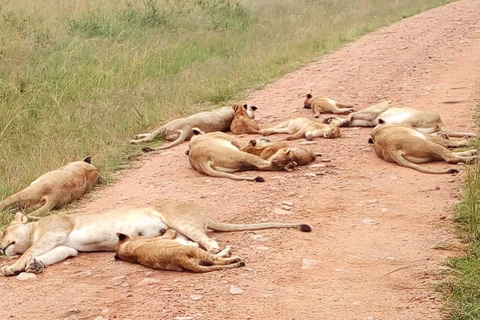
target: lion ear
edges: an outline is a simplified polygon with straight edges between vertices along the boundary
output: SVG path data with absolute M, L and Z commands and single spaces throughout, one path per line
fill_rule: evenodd
M 194 135 L 199 135 L 204 133 L 198 128 L 196 127 L 192 129 L 192 131 Z
M 82 160 L 85 162 L 91 164 L 91 156 L 89 156 L 84 159 Z
M 369 144 L 373 144 L 374 142 L 372 138 L 369 138 L 368 141 Z
M 118 237 L 119 241 L 124 241 L 129 239 L 131 238 L 127 235 L 120 233 L 116 233 L 117 237 Z
M 28 222 L 28 218 L 21 212 L 19 211 L 15 213 L 14 218 L 11 223 L 11 224 L 16 223 L 22 223 L 24 224 Z

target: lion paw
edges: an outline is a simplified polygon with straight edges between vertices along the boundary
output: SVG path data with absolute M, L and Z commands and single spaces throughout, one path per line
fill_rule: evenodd
M 15 271 L 14 273 L 12 266 L 5 266 L 0 269 L 1 274 L 3 274 L 5 276 L 10 276 L 15 275 Z
M 25 270 L 26 272 L 35 273 L 39 273 L 43 272 L 44 268 L 45 267 L 43 263 L 35 259 L 32 259 L 32 260 L 27 266 Z

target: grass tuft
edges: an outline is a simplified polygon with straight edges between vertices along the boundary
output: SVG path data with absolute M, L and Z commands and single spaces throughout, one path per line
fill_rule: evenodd
M 458 227 L 461 235 L 469 245 L 467 252 L 461 257 L 452 259 L 448 262 L 452 270 L 452 278 L 446 283 L 442 287 L 447 299 L 446 307 L 450 313 L 452 320 L 475 320 L 480 319 L 480 162 L 468 168 L 464 186 L 464 192 L 461 201 L 456 207 L 457 214 L 455 219 L 458 223 Z M 479 146 L 480 140 L 477 139 L 474 145 Z M 477 122 L 480 123 L 480 117 Z

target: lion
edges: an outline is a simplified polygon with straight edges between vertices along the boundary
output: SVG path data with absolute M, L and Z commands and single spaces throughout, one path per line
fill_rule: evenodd
M 265 160 L 269 159 L 272 156 L 279 150 L 284 148 L 288 148 L 290 146 L 286 142 L 282 141 L 275 141 L 273 142 L 266 138 L 261 138 L 256 140 L 250 140 L 248 145 L 244 146 L 240 150 L 248 153 L 256 155 Z
M 438 113 L 431 111 L 424 111 L 409 107 L 399 107 L 393 106 L 391 101 L 383 101 L 360 111 L 354 112 L 348 115 L 346 119 L 339 117 L 329 117 L 324 119 L 323 122 L 329 124 L 336 124 L 342 127 L 374 127 L 379 124 L 404 124 L 412 127 L 423 133 L 429 134 L 437 132 L 442 132 L 452 137 L 474 137 L 474 133 L 454 131 L 445 127 Z
M 350 105 L 339 103 L 327 97 L 321 97 L 313 98 L 312 94 L 308 93 L 304 102 L 304 108 L 311 109 L 313 113 L 315 118 L 319 118 L 320 114 L 323 113 L 344 114 L 348 114 L 355 111 L 352 105 Z
M 191 130 L 196 127 L 205 132 L 225 131 L 229 131 L 234 115 L 234 109 L 231 107 L 223 107 L 212 111 L 202 112 L 183 118 L 173 120 L 149 133 L 139 134 L 135 136 L 135 139 L 130 141 L 131 144 L 137 144 L 149 142 L 153 142 L 156 137 L 161 136 L 167 141 L 174 141 L 170 143 L 159 146 L 161 147 L 150 148 L 148 147 L 141 149 L 146 152 L 171 148 L 187 140 L 190 140 L 193 135 Z M 254 113 L 257 108 L 256 106 L 252 106 L 244 105 L 245 110 L 249 118 L 254 119 Z
M 257 134 L 260 129 L 255 120 L 250 117 L 247 112 L 247 104 L 243 105 L 244 106 L 238 105 L 233 106 L 234 113 L 234 117 L 231 124 L 230 129 L 232 133 L 237 135 L 242 134 Z
M 424 173 L 438 174 L 451 173 L 455 173 L 459 170 L 452 168 L 441 170 L 434 170 L 422 167 L 416 164 L 442 160 L 450 164 L 465 163 L 469 163 L 474 161 L 478 158 L 476 149 L 462 152 L 452 152 L 445 147 L 438 143 L 438 136 L 430 137 L 430 135 L 423 133 L 410 126 L 402 125 L 385 124 L 379 125 L 373 129 L 369 141 L 373 146 L 377 156 L 389 162 L 394 162 L 402 166 L 408 167 Z
M 263 159 L 267 160 L 281 150 L 285 154 L 293 161 L 287 165 L 283 168 L 287 171 L 291 171 L 294 167 L 306 165 L 314 161 L 318 154 L 314 154 L 313 150 L 310 148 L 301 147 L 299 148 L 291 148 L 286 142 L 280 141 L 271 142 L 271 141 L 265 138 L 255 140 L 251 140 L 247 146 L 241 148 L 242 151 L 257 155 Z
M 7 276 L 17 274 L 24 271 L 29 272 L 42 272 L 45 266 L 53 264 L 78 254 L 78 252 L 113 251 L 118 241 L 117 233 L 133 236 L 157 237 L 170 228 L 176 230 L 179 234 L 177 240 L 182 241 L 182 237 L 198 243 L 210 253 L 221 253 L 220 245 L 214 240 L 208 237 L 206 233 L 207 229 L 218 231 L 233 231 L 252 230 L 272 228 L 295 228 L 303 232 L 310 232 L 311 228 L 308 224 L 292 223 L 277 223 L 233 224 L 220 222 L 205 215 L 201 207 L 194 203 L 190 202 L 174 200 L 159 200 L 154 205 L 134 206 L 121 207 L 98 213 L 81 214 L 83 213 L 68 214 L 62 213 L 45 217 L 38 221 L 30 222 L 22 213 L 17 212 L 13 220 L 4 232 L 0 232 L 0 252 L 8 256 L 21 255 L 19 259 L 11 265 L 3 266 L 0 270 L 2 274 Z
M 233 137 L 222 132 L 204 133 L 195 127 L 193 137 L 190 142 L 188 153 L 189 161 L 193 169 L 201 173 L 214 177 L 224 177 L 236 180 L 241 180 L 261 182 L 266 181 L 261 177 L 246 177 L 233 174 L 235 172 L 255 169 L 264 170 L 277 170 L 292 164 L 289 159 L 287 150 L 268 160 L 265 160 L 255 155 L 241 151 L 239 142 Z
M 87 157 L 82 161 L 78 161 L 72 162 L 58 169 L 45 173 L 34 181 L 26 188 L 8 197 L 0 203 L 0 212 L 15 206 L 30 217 L 55 209 L 59 209 L 71 201 L 80 199 L 88 192 L 92 190 L 99 177 L 98 169 L 91 164 L 91 157 Z
M 305 137 L 309 141 L 314 139 L 315 137 L 334 138 L 340 137 L 340 130 L 338 126 L 334 124 L 330 124 L 320 123 L 313 120 L 307 118 L 299 117 L 300 118 L 290 119 L 281 123 L 274 127 L 266 129 L 262 129 L 259 133 L 265 136 L 273 134 L 282 133 L 291 134 L 285 138 L 289 140 L 297 139 Z
M 177 271 L 207 272 L 238 267 L 245 266 L 245 262 L 240 258 L 236 256 L 230 258 L 230 253 L 226 254 L 223 251 L 218 254 L 213 254 L 192 245 L 186 245 L 176 240 L 177 232 L 172 229 L 168 229 L 164 235 L 153 238 L 143 237 L 132 238 L 126 234 L 117 233 L 119 240 L 115 248 L 115 259 L 127 261 L 133 263 L 137 263 L 150 268 L 162 270 Z

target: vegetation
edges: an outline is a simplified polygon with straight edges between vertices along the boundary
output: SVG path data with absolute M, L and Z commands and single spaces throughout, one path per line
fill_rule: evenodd
M 462 236 L 469 244 L 469 250 L 461 257 L 449 260 L 449 264 L 453 271 L 453 278 L 444 287 L 447 298 L 447 307 L 450 312 L 452 320 L 475 320 L 480 319 L 480 162 L 468 170 L 465 182 L 464 193 L 461 201 L 457 208 L 457 214 L 456 218 Z M 480 147 L 480 140 L 476 140 L 476 148 Z M 480 122 L 480 117 L 477 122 Z
M 145 131 L 168 119 L 231 103 L 244 97 L 245 90 L 258 87 L 375 29 L 419 12 L 446 3 L 450 0 L 357 0 L 151 0 L 139 1 L 95 0 L 58 1 L 6 0 L 0 7 L 0 151 L 0 199 L 24 187 L 40 174 L 92 154 L 94 163 L 106 177 L 139 147 L 127 145 L 134 134 Z

